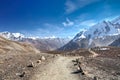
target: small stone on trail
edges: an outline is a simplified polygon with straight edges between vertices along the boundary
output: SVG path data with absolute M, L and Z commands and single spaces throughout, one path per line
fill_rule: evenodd
M 47 59 L 43 56 L 42 55 L 41 60 L 45 61 L 43 60 L 45 60 Z
M 41 63 L 42 61 L 41 60 L 37 60 L 37 63 Z
M 23 74 L 20 73 L 16 73 L 16 75 L 18 75 L 20 77 L 24 77 L 25 76 L 25 72 L 21 73 Z
M 31 64 L 30 64 L 26 67 L 34 67 L 34 65 L 32 61 Z

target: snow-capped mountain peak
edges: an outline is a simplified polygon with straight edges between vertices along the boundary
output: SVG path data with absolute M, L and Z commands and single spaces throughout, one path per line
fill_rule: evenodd
M 120 34 L 120 24 L 115 25 L 117 24 L 115 23 L 113 23 L 109 21 L 104 21 L 102 22 L 97 24 L 93 26 L 89 29 L 85 31 L 80 31 L 82 32 L 78 33 L 74 39 L 75 39 L 74 42 L 76 39 L 77 37 L 77 39 L 88 38 L 88 39 L 91 38 L 91 39 L 94 38 L 99 37 L 97 38 L 105 36 L 117 35 Z
M 62 50 L 72 50 L 82 48 L 89 48 L 99 46 L 107 46 L 111 44 L 112 42 L 120 37 L 120 17 L 117 18 L 111 21 L 104 21 L 100 22 L 97 24 L 91 27 L 85 31 L 81 31 L 67 44 L 61 48 L 59 49 Z
M 0 36 L 4 36 L 2 37 L 6 38 L 10 40 L 14 40 L 15 41 L 20 40 L 25 37 L 23 34 L 19 33 L 11 33 L 7 31 L 3 32 L 0 32 Z
M 25 37 L 23 34 L 19 33 L 11 33 L 16 37 Z
M 75 36 L 73 40 L 74 41 L 79 40 L 87 37 L 83 34 L 87 31 L 83 30 L 85 31 L 82 31 Z

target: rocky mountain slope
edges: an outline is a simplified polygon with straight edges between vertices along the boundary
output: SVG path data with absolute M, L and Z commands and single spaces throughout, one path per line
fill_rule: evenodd
M 25 38 L 19 41 L 26 42 L 27 42 L 31 44 L 41 51 L 48 51 L 55 50 L 63 46 L 67 43 L 68 43 L 70 39 L 66 38 L 53 38 L 39 39 L 41 38 L 37 39 L 33 39 L 35 40 L 29 38 Z
M 109 45 L 114 41 L 120 37 L 120 17 L 117 18 L 111 21 L 103 21 L 91 27 L 87 30 L 82 31 L 75 36 L 69 43 L 59 49 L 60 50 L 72 50 L 82 48 L 89 48 L 97 46 L 107 46 Z
M 120 38 L 116 40 L 111 44 L 108 46 L 115 46 L 120 47 Z

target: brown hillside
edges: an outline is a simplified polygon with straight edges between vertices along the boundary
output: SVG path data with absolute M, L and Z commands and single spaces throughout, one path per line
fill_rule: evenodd
M 8 40 L 0 36 L 0 53 L 6 53 L 11 51 L 15 51 L 28 52 L 33 52 L 38 53 L 39 51 L 31 45 L 26 43 L 19 42 Z

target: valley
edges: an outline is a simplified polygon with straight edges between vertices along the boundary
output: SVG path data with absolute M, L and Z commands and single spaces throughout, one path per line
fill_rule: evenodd
M 94 47 L 96 48 L 86 49 L 81 49 L 70 51 L 52 51 L 45 53 L 41 52 L 35 53 L 37 52 L 31 52 L 29 51 L 25 52 L 17 51 L 17 54 L 15 51 L 11 50 L 8 51 L 10 52 L 2 53 L 0 55 L 0 80 L 120 80 L 120 57 L 120 48 L 114 47 Z
M 0 0 L 0 80 L 120 80 L 120 0 Z
M 0 80 L 120 80 L 120 46 L 119 48 L 120 42 L 120 30 L 119 32 L 120 27 L 119 26 L 120 19 L 118 16 L 118 18 L 110 22 L 104 21 L 100 23 L 97 24 L 89 29 L 85 31 L 84 30 L 78 33 L 73 39 L 65 38 L 46 38 L 30 37 L 26 37 L 22 34 L 18 33 L 2 32 L 0 34 Z

